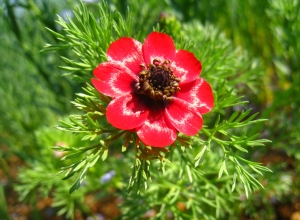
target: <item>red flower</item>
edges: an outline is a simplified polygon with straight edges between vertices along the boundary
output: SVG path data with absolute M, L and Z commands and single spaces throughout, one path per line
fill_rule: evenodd
M 94 71 L 94 77 L 92 82 L 96 89 L 103 94 L 113 98 L 107 108 L 106 116 L 109 123 L 119 129 L 136 131 L 139 138 L 144 144 L 156 147 L 164 147 L 173 143 L 176 139 L 178 130 L 187 135 L 196 135 L 203 125 L 202 114 L 209 112 L 213 108 L 214 102 L 212 90 L 209 84 L 203 79 L 198 77 L 203 67 L 200 62 L 191 52 L 183 50 L 176 50 L 172 38 L 164 33 L 153 32 L 148 35 L 143 44 L 134 39 L 127 37 L 123 37 L 112 43 L 107 52 L 107 56 L 108 62 L 101 63 Z

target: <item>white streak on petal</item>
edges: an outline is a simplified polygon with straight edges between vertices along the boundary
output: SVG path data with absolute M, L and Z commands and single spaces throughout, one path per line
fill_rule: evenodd
M 184 68 L 176 66 L 176 64 L 174 63 L 171 64 L 171 69 L 175 70 L 177 71 L 174 71 L 175 76 L 180 78 L 180 79 L 182 82 L 186 80 L 187 70 L 184 69 Z M 181 75 L 178 75 L 179 74 Z
M 135 72 L 137 70 L 139 70 L 139 66 L 140 64 L 144 64 L 139 55 L 142 56 L 142 54 L 141 43 L 137 41 L 133 41 L 130 43 L 133 43 L 133 48 L 130 48 L 130 52 L 128 49 L 124 51 L 122 51 L 122 59 L 114 57 L 112 56 L 117 56 L 114 52 L 113 54 L 115 55 L 111 56 L 108 53 L 107 57 L 108 61 L 113 61 L 121 63 L 122 65 L 127 67 L 131 69 Z M 138 62 L 139 61 L 141 62 Z

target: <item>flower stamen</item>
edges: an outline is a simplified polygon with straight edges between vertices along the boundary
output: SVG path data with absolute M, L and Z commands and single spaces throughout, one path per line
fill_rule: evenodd
M 175 76 L 170 66 L 170 60 L 166 60 L 162 62 L 158 59 L 154 59 L 152 63 L 146 66 L 142 64 L 140 66 L 142 70 L 139 74 L 139 82 L 136 83 L 135 86 L 139 94 L 143 94 L 155 100 L 171 101 L 174 93 L 180 91 L 179 83 L 180 79 Z

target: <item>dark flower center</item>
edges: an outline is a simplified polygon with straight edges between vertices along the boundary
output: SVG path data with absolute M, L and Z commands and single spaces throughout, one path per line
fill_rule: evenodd
M 139 82 L 134 85 L 136 89 L 138 94 L 143 94 L 147 96 L 156 101 L 156 100 L 171 101 L 172 97 L 175 92 L 180 91 L 179 85 L 180 79 L 175 77 L 174 73 L 170 67 L 170 61 L 165 59 L 164 63 L 157 59 L 153 59 L 153 64 L 148 64 L 148 66 L 140 65 L 142 70 L 139 74 Z

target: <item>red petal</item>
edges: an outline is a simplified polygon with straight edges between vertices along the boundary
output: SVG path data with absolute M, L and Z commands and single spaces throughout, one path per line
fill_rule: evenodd
M 209 112 L 213 108 L 214 104 L 214 99 L 212 90 L 209 84 L 202 78 L 198 78 L 197 80 L 184 84 L 180 84 L 180 91 L 176 93 L 176 97 L 185 101 L 191 104 L 191 106 L 196 107 L 199 113 L 202 114 Z
M 155 147 L 165 147 L 171 144 L 175 141 L 177 136 L 177 132 L 175 128 L 170 124 L 169 123 L 167 119 L 166 120 L 163 112 L 164 112 L 162 109 L 161 111 L 157 111 L 155 112 L 151 111 L 147 119 L 137 132 L 138 137 L 139 137 L 144 144 Z
M 201 62 L 195 57 L 193 53 L 183 50 L 178 50 L 176 54 L 175 60 L 176 61 L 171 63 L 171 67 L 174 72 L 175 76 L 180 78 L 181 79 L 181 83 L 186 83 L 194 80 L 198 78 L 201 72 L 202 68 Z
M 138 41 L 134 39 L 127 37 L 123 37 L 114 42 L 110 44 L 107 54 L 108 61 L 118 61 L 120 62 L 131 70 L 135 73 L 139 73 L 141 71 L 140 64 L 145 64 L 144 62 L 142 50 L 142 44 Z
M 197 109 L 194 108 L 184 101 L 175 97 L 174 96 L 172 100 L 169 104 L 166 109 L 165 113 L 169 120 L 172 125 L 179 131 L 187 135 L 194 135 L 198 133 L 198 132 L 202 127 L 203 122 L 202 118 L 200 114 L 197 114 Z
M 117 128 L 125 130 L 128 130 L 141 126 L 147 118 L 149 113 L 149 111 L 145 109 L 144 105 L 143 105 L 139 102 L 137 98 L 136 98 L 130 95 L 132 94 L 127 94 L 127 95 L 115 98 L 108 105 L 106 114 L 107 120 L 110 124 Z
M 170 61 L 174 60 L 176 51 L 174 43 L 172 39 L 169 35 L 161 33 L 156 32 L 152 32 L 152 33 L 148 35 L 144 42 L 143 47 L 144 61 L 145 59 L 146 64 L 152 63 L 153 59 L 160 59 L 162 62 L 166 60 L 170 60 Z
M 95 88 L 100 92 L 108 96 L 112 97 L 121 96 L 127 93 L 133 92 L 132 91 L 132 89 L 134 85 L 134 83 L 138 81 L 138 77 L 130 70 L 124 66 L 120 63 L 116 62 L 104 62 L 106 63 L 101 63 L 94 71 L 94 76 L 98 78 L 96 79 L 92 79 L 92 82 Z

